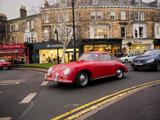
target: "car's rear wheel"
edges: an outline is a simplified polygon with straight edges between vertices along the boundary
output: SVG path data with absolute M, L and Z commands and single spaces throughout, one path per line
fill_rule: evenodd
M 79 72 L 76 77 L 76 86 L 79 87 L 84 87 L 88 85 L 89 81 L 90 78 L 88 74 L 82 71 L 83 72 Z
M 119 68 L 116 72 L 116 78 L 120 79 L 123 78 L 124 74 L 124 70 L 120 69 Z
M 160 71 L 160 63 L 159 61 L 156 65 L 156 70 L 159 71 Z

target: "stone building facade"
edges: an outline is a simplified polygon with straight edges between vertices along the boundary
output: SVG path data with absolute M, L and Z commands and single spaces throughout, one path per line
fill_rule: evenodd
M 7 29 L 7 18 L 5 14 L 0 13 L 0 43 L 4 43 L 6 39 Z
M 20 11 L 20 17 L 15 19 L 8 20 L 7 24 L 8 26 L 8 35 L 7 35 L 8 37 L 7 42 L 10 43 L 22 43 L 26 42 L 31 43 L 41 42 L 43 40 L 42 36 L 41 21 L 41 15 L 39 14 L 28 16 L 27 17 L 27 12 L 25 8 L 26 7 L 21 6 Z
M 160 21 L 159 0 L 154 1 L 149 3 L 145 3 L 140 0 L 83 0 L 79 0 L 75 5 L 76 35 L 77 39 L 80 39 L 85 41 L 89 40 L 89 44 L 83 45 L 83 51 L 96 50 L 103 51 L 108 50 L 114 54 L 121 49 L 126 53 L 132 52 L 141 53 L 145 50 L 154 49 L 154 39 L 160 37 Z M 60 23 L 61 19 L 59 10 L 63 11 L 63 19 L 65 19 L 68 25 L 68 27 L 72 27 L 72 11 L 71 0 L 63 0 L 62 2 L 58 2 L 52 5 L 47 4 L 49 3 L 45 0 L 45 6 L 41 9 L 42 21 L 42 27 L 44 31 L 46 38 L 50 39 L 54 39 L 53 33 L 56 28 Z M 109 40 L 115 41 L 122 40 L 122 45 L 116 44 L 108 43 Z M 128 43 L 131 42 L 132 46 L 128 47 Z

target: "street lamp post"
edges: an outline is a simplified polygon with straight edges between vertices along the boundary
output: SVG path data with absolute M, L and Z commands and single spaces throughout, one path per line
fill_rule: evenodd
M 72 20 L 73 24 L 73 38 L 74 52 L 74 61 L 76 61 L 76 51 L 75 38 L 75 20 L 74 7 L 74 0 L 72 0 L 72 15 L 73 19 L 72 17 L 73 21 Z
M 59 64 L 59 50 L 57 45 L 57 64 Z M 56 40 L 58 46 L 58 32 L 56 28 L 55 32 L 57 41 Z

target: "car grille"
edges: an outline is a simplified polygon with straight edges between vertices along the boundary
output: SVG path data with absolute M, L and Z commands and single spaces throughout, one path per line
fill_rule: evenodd
M 134 63 L 140 63 L 138 64 L 143 63 L 144 63 L 144 60 L 134 60 Z

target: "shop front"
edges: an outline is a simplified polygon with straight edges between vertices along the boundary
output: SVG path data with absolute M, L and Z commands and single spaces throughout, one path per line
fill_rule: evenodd
M 156 49 L 160 49 L 160 39 L 155 39 L 154 42 L 154 48 Z
M 60 64 L 62 60 L 63 50 L 63 45 L 59 43 L 58 44 L 54 42 L 44 42 L 42 43 L 35 43 L 34 45 L 32 57 L 32 61 L 34 61 L 36 63 L 58 63 L 58 60 Z M 72 45 L 68 45 L 68 46 L 65 53 L 65 62 L 68 62 L 73 61 L 74 57 L 73 58 L 74 52 L 74 50 Z M 79 49 L 76 49 L 77 57 L 78 58 L 79 53 Z
M 152 49 L 154 49 L 154 47 L 153 40 L 144 39 L 141 39 L 137 40 L 123 40 L 122 45 L 122 49 L 125 49 L 126 50 L 126 54 L 133 53 L 140 54 L 144 52 L 145 51 Z M 130 45 L 130 47 L 128 43 L 132 43 Z
M 104 51 L 109 52 L 116 56 L 118 56 L 118 55 L 120 52 L 121 51 L 122 39 L 86 39 L 88 40 L 83 40 L 81 45 L 83 46 L 81 46 L 82 50 L 81 48 L 82 52 L 80 53 L 91 51 Z
M 11 62 L 11 63 L 15 64 L 20 63 L 18 64 L 29 63 L 28 53 L 28 49 L 23 45 L 25 44 L 1 44 L 0 47 L 0 59 L 4 59 Z

